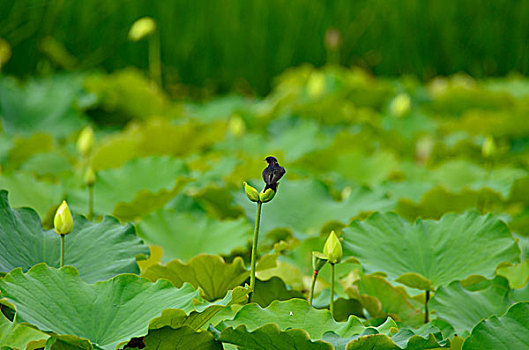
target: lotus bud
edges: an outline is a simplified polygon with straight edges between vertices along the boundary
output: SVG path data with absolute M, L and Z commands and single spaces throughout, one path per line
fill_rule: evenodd
M 259 198 L 262 203 L 265 203 L 271 201 L 274 197 L 276 193 L 273 189 L 269 188 L 264 191 L 264 190 L 259 194 Z
M 322 96 L 324 92 L 325 88 L 325 76 L 320 72 L 315 71 L 311 75 L 307 83 L 307 90 L 308 94 L 312 99 L 316 99 Z
M 71 233 L 73 229 L 73 218 L 69 208 L 66 202 L 67 201 L 63 201 L 57 210 L 54 219 L 54 225 L 56 234 L 65 235 Z
M 255 202 L 259 202 L 259 193 L 256 189 L 251 186 L 246 182 L 243 182 L 244 186 L 245 192 L 249 200 Z
M 246 128 L 244 120 L 237 114 L 235 114 L 230 117 L 228 124 L 228 128 L 231 133 L 232 134 L 237 137 L 238 137 L 242 136 L 245 132 Z
M 398 117 L 403 117 L 404 115 L 408 114 L 411 108 L 411 102 L 410 98 L 407 94 L 403 93 L 401 93 L 396 96 L 392 101 L 390 105 L 390 110 L 392 114 Z
M 492 157 L 496 152 L 496 144 L 493 137 L 491 136 L 487 136 L 484 141 L 482 145 L 482 153 L 483 157 L 488 158 Z
M 77 140 L 77 149 L 80 154 L 85 157 L 89 155 L 93 147 L 95 138 L 93 129 L 89 126 L 86 126 L 81 132 Z
M 96 180 L 96 175 L 92 167 L 89 167 L 86 171 L 83 178 L 85 184 L 90 187 L 94 185 Z
M 313 251 L 312 253 L 312 257 L 313 273 L 317 275 L 321 269 L 326 264 L 328 260 L 326 256 L 323 254 L 319 252 Z
M 0 39 L 0 71 L 2 67 L 2 66 L 6 64 L 9 60 L 11 56 L 11 48 L 9 44 L 5 39 L 1 38 Z
M 342 255 L 343 255 L 341 243 L 334 231 L 331 231 L 327 240 L 324 246 L 323 253 L 327 256 L 328 260 L 331 264 L 335 264 L 341 261 Z
M 143 17 L 134 22 L 130 29 L 128 34 L 128 38 L 133 41 L 138 41 L 152 34 L 156 29 L 156 22 L 150 17 Z

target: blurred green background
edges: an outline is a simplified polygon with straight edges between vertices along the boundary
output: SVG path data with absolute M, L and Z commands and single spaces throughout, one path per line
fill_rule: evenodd
M 100 68 L 110 71 L 132 65 L 144 69 L 148 67 L 147 41 L 133 42 L 126 39 L 132 22 L 143 16 L 154 17 L 160 31 L 164 86 L 174 95 L 185 93 L 188 86 L 216 93 L 231 91 L 265 94 L 271 90 L 274 77 L 288 68 L 305 62 L 320 66 L 331 60 L 346 66 L 358 66 L 377 75 L 399 76 L 403 74 L 414 75 L 425 81 L 437 76 L 463 72 L 475 77 L 504 75 L 512 72 L 529 73 L 529 1 L 502 0 L 490 1 L 475 0 L 447 1 L 402 0 L 398 1 L 363 0 L 317 0 L 313 1 L 291 0 L 158 1 L 102 0 L 67 1 L 61 0 L 1 0 L 0 5 L 0 37 L 6 39 L 12 48 L 12 57 L 2 70 L 9 75 L 25 76 L 57 70 L 82 70 Z M 325 45 L 325 34 L 331 28 L 340 32 L 339 44 L 334 51 Z

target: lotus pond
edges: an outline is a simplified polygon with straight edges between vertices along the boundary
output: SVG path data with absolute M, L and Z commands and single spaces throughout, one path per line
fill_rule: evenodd
M 435 79 L 425 84 L 411 78 L 379 79 L 360 71 L 329 67 L 319 70 L 306 65 L 287 71 L 277 79 L 274 90 L 263 99 L 230 95 L 199 103 L 172 100 L 135 70 L 57 75 L 20 82 L 7 77 L 0 78 L 0 349 L 527 349 L 529 346 L 529 80 L 521 77 L 475 80 L 463 75 Z M 262 200 L 264 159 L 273 154 L 286 171 L 272 200 Z M 73 215 L 73 222 L 54 216 L 63 199 Z M 257 249 L 252 249 L 257 205 L 261 210 Z M 247 197 L 243 181 L 257 190 Z M 255 283 L 250 278 L 254 251 Z

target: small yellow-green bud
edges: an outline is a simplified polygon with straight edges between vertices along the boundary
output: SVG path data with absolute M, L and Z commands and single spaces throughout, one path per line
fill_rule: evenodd
M 241 116 L 237 115 L 239 114 L 235 114 L 230 117 L 228 124 L 228 128 L 231 133 L 232 134 L 237 137 L 241 136 L 245 133 L 246 127 L 245 123 Z
M 77 140 L 77 149 L 80 154 L 85 157 L 89 155 L 93 147 L 95 138 L 93 129 L 89 126 L 88 126 L 84 128 L 83 128 Z
M 321 269 L 327 262 L 327 256 L 321 252 L 313 251 L 312 254 L 313 274 L 318 274 Z
M 487 136 L 484 141 L 482 145 L 482 155 L 487 158 L 489 158 L 493 156 L 496 152 L 496 144 L 493 137 L 491 136 Z
M 247 183 L 245 182 L 243 182 L 244 186 L 244 189 L 247 196 L 251 201 L 255 202 L 259 202 L 259 192 L 254 188 Z
M 0 68 L 1 70 L 2 66 L 8 62 L 11 56 L 11 48 L 9 44 L 5 39 L 1 38 L 0 39 Z
M 71 233 L 73 229 L 73 218 L 66 201 L 63 201 L 57 210 L 54 218 L 54 222 L 55 232 L 58 234 L 65 235 Z
M 96 180 L 96 175 L 92 167 L 88 167 L 88 168 L 85 173 L 83 179 L 85 184 L 90 187 L 94 185 Z
M 265 203 L 271 201 L 274 197 L 276 193 L 275 192 L 275 191 L 270 188 L 268 188 L 265 192 L 264 190 L 259 194 L 259 198 L 262 203 Z
M 335 264 L 341 261 L 342 255 L 343 254 L 342 249 L 341 243 L 334 231 L 331 231 L 327 240 L 324 246 L 323 253 L 327 256 L 328 260 L 331 264 Z
M 133 23 L 130 29 L 128 34 L 128 38 L 133 41 L 138 41 L 152 34 L 156 29 L 156 22 L 150 17 L 142 17 Z
M 325 88 L 325 77 L 323 73 L 315 71 L 311 75 L 307 83 L 307 92 L 309 96 L 313 99 L 316 99 L 322 96 L 324 92 Z
M 410 98 L 407 94 L 403 93 L 401 93 L 396 96 L 392 101 L 390 105 L 390 110 L 392 114 L 398 117 L 401 117 L 409 113 L 409 112 L 411 108 L 411 102 Z

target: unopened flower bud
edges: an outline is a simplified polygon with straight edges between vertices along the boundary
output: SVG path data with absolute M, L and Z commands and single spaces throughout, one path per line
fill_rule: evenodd
M 408 114 L 411 108 L 411 102 L 410 98 L 407 94 L 403 93 L 401 93 L 396 96 L 392 101 L 390 105 L 390 110 L 392 114 L 398 117 L 403 117 L 404 115 Z
M 313 270 L 316 275 L 327 262 L 328 260 L 326 255 L 325 257 L 325 254 L 315 251 L 313 251 L 312 254 L 312 260 Z
M 276 193 L 273 189 L 269 188 L 265 191 L 264 190 L 259 194 L 259 198 L 262 203 L 265 203 L 271 201 L 274 197 Z
M 143 17 L 134 22 L 130 29 L 128 34 L 128 38 L 133 41 L 138 41 L 152 34 L 156 29 L 156 22 L 150 17 Z
M 73 218 L 69 208 L 66 202 L 67 201 L 63 201 L 57 210 L 54 218 L 54 222 L 55 232 L 58 234 L 65 235 L 71 233 L 73 229 Z
M 89 167 L 86 171 L 83 178 L 85 184 L 90 187 L 94 185 L 96 180 L 96 175 L 92 167 Z
M 331 264 L 335 264 L 341 261 L 342 255 L 343 255 L 341 243 L 334 231 L 331 231 L 327 240 L 324 246 L 323 253 L 327 256 L 328 260 Z
M 247 196 L 250 201 L 257 202 L 259 202 L 259 193 L 256 189 L 251 186 L 246 182 L 243 182 L 244 185 L 244 189 Z
M 228 124 L 228 128 L 231 133 L 232 134 L 237 137 L 241 136 L 245 133 L 246 127 L 245 123 L 241 116 L 237 115 L 239 114 L 235 114 L 230 117 Z
M 487 136 L 484 141 L 482 145 L 482 153 L 483 157 L 488 158 L 492 157 L 496 152 L 496 144 L 493 137 L 491 136 Z
M 95 138 L 93 129 L 89 126 L 86 126 L 81 132 L 77 140 L 77 149 L 80 154 L 85 157 L 89 155 L 93 147 Z

